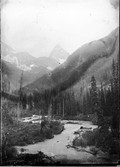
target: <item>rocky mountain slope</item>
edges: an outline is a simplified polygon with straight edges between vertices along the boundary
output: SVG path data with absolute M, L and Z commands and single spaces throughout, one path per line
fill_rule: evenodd
M 111 66 L 113 58 L 116 59 L 119 51 L 119 28 L 117 28 L 113 31 L 107 36 L 103 38 L 86 44 L 81 47 L 68 57 L 66 61 L 61 65 L 50 73 L 43 76 L 31 84 L 27 85 L 28 90 L 33 90 L 37 88 L 38 90 L 45 89 L 49 89 L 53 88 L 60 91 L 68 88 L 73 85 L 75 90 L 76 88 L 77 92 L 79 87 L 80 89 L 80 85 L 89 86 L 91 76 L 94 74 L 99 84 L 102 80 L 102 82 L 107 82 L 109 77 L 111 74 Z

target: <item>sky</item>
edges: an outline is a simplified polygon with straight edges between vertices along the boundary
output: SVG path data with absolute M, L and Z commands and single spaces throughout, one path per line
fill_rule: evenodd
M 118 26 L 118 0 L 2 0 L 1 17 L 1 40 L 13 48 L 16 52 L 27 52 L 36 57 L 49 56 L 51 51 L 56 45 L 60 45 L 64 49 L 70 54 L 71 54 L 82 45 L 91 41 L 99 39 L 107 35 Z

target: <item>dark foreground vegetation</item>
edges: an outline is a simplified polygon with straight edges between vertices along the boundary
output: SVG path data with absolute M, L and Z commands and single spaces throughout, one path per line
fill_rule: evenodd
M 10 155 L 6 155 L 10 157 L 5 158 L 5 157 L 3 158 L 1 164 L 6 166 L 7 165 L 12 166 L 10 165 L 14 166 L 18 165 L 23 166 L 30 165 L 28 166 L 33 166 L 33 165 L 37 166 L 42 165 L 57 165 L 61 164 L 50 157 L 46 156 L 44 153 L 40 152 L 39 152 L 36 154 L 17 154 L 17 153 L 14 148 L 8 150 L 10 151 L 9 154 Z
M 43 120 L 40 125 L 39 123 L 35 124 L 29 123 L 25 123 L 18 121 L 16 117 L 14 117 L 14 108 L 15 104 L 7 100 L 4 101 L 2 105 L 2 146 L 0 151 L 1 153 L 1 155 L 2 165 L 36 165 L 41 163 L 45 164 L 49 164 L 53 163 L 53 160 L 46 156 L 41 152 L 35 155 L 29 154 L 21 155 L 23 154 L 18 155 L 17 150 L 13 147 L 16 146 L 23 146 L 43 141 L 46 139 L 50 139 L 54 137 L 55 134 L 57 134 L 61 133 L 64 129 L 64 127 L 60 122 L 56 121 L 53 121 Z M 22 149 L 21 152 L 23 151 Z

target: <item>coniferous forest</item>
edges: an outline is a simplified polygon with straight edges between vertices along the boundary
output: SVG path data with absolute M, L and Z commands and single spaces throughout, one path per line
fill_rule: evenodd
M 101 126 L 103 124 L 105 116 L 106 117 L 111 117 L 111 128 L 115 129 L 119 129 L 119 119 L 118 121 L 119 113 L 119 109 L 120 111 L 119 104 L 119 66 L 118 62 L 113 59 L 112 64 L 112 74 L 110 79 L 109 80 L 109 84 L 105 85 L 102 81 L 98 88 L 97 83 L 95 76 L 91 76 L 90 87 L 86 89 L 86 90 L 83 95 L 83 98 L 78 100 L 75 96 L 74 92 L 72 88 L 70 88 L 63 92 L 57 92 L 57 96 L 55 91 L 55 93 L 54 94 L 54 90 L 46 90 L 43 92 L 34 91 L 34 92 L 29 94 L 29 95 L 26 94 L 21 91 L 20 96 L 20 103 L 23 109 L 25 109 L 28 107 L 31 111 L 34 107 L 36 109 L 40 109 L 43 115 L 47 114 L 48 110 L 48 107 L 51 103 L 52 107 L 52 113 L 50 113 L 54 116 L 66 117 L 66 118 L 71 116 L 73 118 L 78 115 L 81 114 L 86 115 L 90 114 L 94 114 L 96 115 L 98 119 L 98 124 Z

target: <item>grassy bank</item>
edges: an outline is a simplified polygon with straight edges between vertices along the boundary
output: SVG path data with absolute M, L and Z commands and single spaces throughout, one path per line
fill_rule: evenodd
M 24 123 L 22 122 L 14 122 L 8 126 L 6 127 L 5 125 L 3 128 L 4 133 L 6 133 L 6 136 L 9 141 L 10 142 L 12 146 L 18 145 L 19 146 L 24 146 L 30 144 L 32 144 L 43 141 L 46 139 L 50 139 L 54 137 L 55 134 L 58 134 L 62 132 L 64 128 L 64 127 L 61 123 L 56 121 L 46 122 L 43 121 L 42 123 L 43 123 L 46 125 L 41 128 L 41 124 Z
M 48 122 L 47 120 L 43 120 L 41 124 L 38 123 L 36 124 L 29 123 L 17 121 L 15 113 L 15 110 L 16 104 L 12 103 L 8 101 L 7 101 L 3 103 L 2 108 L 2 120 L 3 124 L 2 129 L 4 134 L 6 134 L 6 138 L 9 139 L 9 143 L 13 146 L 18 145 L 18 146 L 22 146 L 35 143 L 38 142 L 44 141 L 45 139 L 49 139 L 53 138 L 55 134 L 58 134 L 62 132 L 64 128 L 64 127 L 60 122 L 56 121 L 52 121 Z M 26 115 L 28 116 L 32 111 L 27 111 L 28 114 L 25 114 L 27 113 L 23 111 L 24 116 Z
M 57 121 L 51 121 L 49 122 L 45 120 L 40 124 L 39 123 L 35 124 L 29 123 L 25 123 L 18 121 L 17 122 L 16 113 L 16 109 L 15 109 L 17 105 L 12 102 L 8 101 L 5 100 L 2 104 L 2 146 L 0 149 L 0 160 L 2 160 L 2 165 L 6 164 L 9 165 L 14 165 L 15 161 L 16 161 L 18 165 L 26 164 L 30 165 L 32 163 L 30 162 L 27 163 L 28 156 L 34 159 L 36 159 L 34 164 L 33 162 L 32 165 L 37 165 L 37 163 L 44 162 L 44 163 L 48 161 L 46 161 L 44 156 L 40 157 L 43 154 L 41 153 L 35 156 L 29 155 L 18 155 L 16 149 L 15 150 L 14 146 L 24 146 L 30 144 L 32 144 L 43 141 L 46 139 L 50 139 L 54 137 L 54 135 L 61 133 L 64 129 L 64 125 Z M 25 160 L 23 161 L 22 162 L 22 157 Z M 40 158 L 41 157 L 41 161 L 40 159 L 39 161 Z

